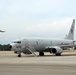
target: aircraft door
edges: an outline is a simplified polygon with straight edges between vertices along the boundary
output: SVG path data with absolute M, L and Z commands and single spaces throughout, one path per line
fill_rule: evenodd
M 29 43 L 28 40 L 24 39 L 22 42 L 22 48 L 24 51 L 26 47 L 29 47 Z

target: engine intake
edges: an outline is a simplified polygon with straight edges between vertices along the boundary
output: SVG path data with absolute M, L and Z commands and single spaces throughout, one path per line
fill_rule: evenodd
M 55 47 L 51 49 L 51 53 L 58 54 L 60 54 L 64 51 L 59 47 Z

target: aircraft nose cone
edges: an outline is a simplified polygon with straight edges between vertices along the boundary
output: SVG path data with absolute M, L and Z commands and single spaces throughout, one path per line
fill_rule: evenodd
M 12 47 L 10 44 L 9 48 L 11 49 Z

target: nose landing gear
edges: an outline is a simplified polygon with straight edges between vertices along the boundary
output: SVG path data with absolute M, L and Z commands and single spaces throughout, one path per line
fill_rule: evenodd
M 17 55 L 19 56 L 17 57 L 21 57 L 21 53 Z

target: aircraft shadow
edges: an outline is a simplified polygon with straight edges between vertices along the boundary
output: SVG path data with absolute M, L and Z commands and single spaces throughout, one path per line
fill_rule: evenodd
M 76 56 L 76 54 L 63 54 L 60 56 L 51 55 L 47 55 L 41 56 L 37 55 L 37 57 L 60 57 L 71 56 Z M 24 57 L 34 57 L 34 55 L 23 55 L 25 56 L 21 56 Z
M 76 54 L 63 54 L 60 56 L 50 55 L 46 55 L 43 57 L 52 57 L 50 56 L 54 57 L 58 57 L 69 56 L 76 56 Z M 40 56 L 39 55 L 39 57 L 40 57 Z

